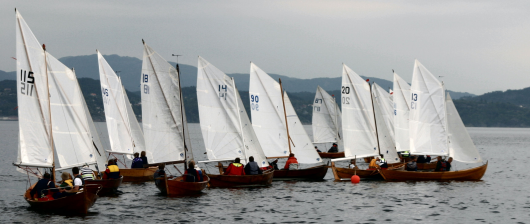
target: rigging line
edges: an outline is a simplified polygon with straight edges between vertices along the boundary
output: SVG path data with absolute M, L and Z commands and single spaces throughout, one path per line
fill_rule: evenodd
M 46 120 L 44 116 L 44 112 L 42 108 L 41 101 L 40 103 L 41 99 L 39 96 L 39 92 L 37 88 L 37 85 L 34 84 L 35 91 L 37 98 L 37 104 L 38 104 L 43 122 L 42 122 L 44 129 L 50 137 L 51 135 L 51 118 L 50 121 L 50 129 L 46 129 Z M 29 55 L 25 37 L 24 38 L 24 33 L 22 29 L 18 12 L 17 13 L 17 20 L 19 27 L 20 32 L 23 42 L 27 60 L 31 71 L 33 71 L 32 66 L 32 64 Z M 51 142 L 50 144 L 50 150 L 53 156 L 53 146 Z M 49 95 L 47 99 L 49 103 Z M 43 58 L 46 58 L 45 54 Z M 46 78 L 46 83 L 47 81 L 47 75 Z M 47 84 L 46 86 L 49 88 Z

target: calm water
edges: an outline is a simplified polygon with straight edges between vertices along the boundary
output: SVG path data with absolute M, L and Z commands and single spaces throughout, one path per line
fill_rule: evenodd
M 530 189 L 525 161 L 529 161 L 530 139 L 530 129 L 488 128 L 469 128 L 470 134 L 485 160 L 489 160 L 489 167 L 481 182 L 421 182 L 387 183 L 383 181 L 364 181 L 355 185 L 348 182 L 334 182 L 330 169 L 323 182 L 299 182 L 295 181 L 273 182 L 273 186 L 266 188 L 242 189 L 206 189 L 204 194 L 198 197 L 170 198 L 160 195 L 154 183 L 136 184 L 122 184 L 120 190 L 124 193 L 116 197 L 100 197 L 85 217 L 72 217 L 42 214 L 29 210 L 29 205 L 23 200 L 22 195 L 27 187 L 27 176 L 17 172 L 11 164 L 15 160 L 18 141 L 18 122 L 0 121 L 0 181 L 0 207 L 3 211 L 0 215 L 0 223 L 21 222 L 28 223 L 47 222 L 77 222 L 112 223 L 121 222 L 134 223 L 145 222 L 169 223 L 182 222 L 227 223 L 231 222 L 248 223 L 324 223 L 335 222 L 358 223 L 438 223 L 442 221 L 449 223 L 468 223 L 472 222 L 499 223 L 530 223 Z M 199 126 L 193 123 L 190 128 L 196 159 L 204 158 L 202 139 Z M 107 144 L 105 123 L 96 124 L 105 143 Z M 459 170 L 471 166 L 463 164 L 455 164 Z M 311 135 L 310 126 L 305 127 Z M 210 171 L 216 170 L 209 167 Z

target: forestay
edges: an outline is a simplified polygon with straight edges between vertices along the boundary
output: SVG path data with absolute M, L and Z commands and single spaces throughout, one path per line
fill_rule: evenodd
M 445 112 L 445 98 L 443 84 L 416 59 L 415 63 L 411 87 L 411 99 L 409 131 L 410 137 L 410 152 L 413 154 L 444 155 L 448 155 L 448 139 Z
M 18 11 L 16 11 L 16 53 L 17 95 L 19 127 L 19 136 L 18 155 L 15 165 L 45 167 L 52 167 L 53 161 L 53 149 L 51 143 L 51 125 L 48 92 L 48 84 L 45 60 L 45 53 L 40 44 Z
M 99 51 L 97 51 L 103 103 L 105 111 L 106 124 L 108 129 L 110 145 L 111 145 L 110 152 L 114 153 L 127 154 L 144 151 L 144 139 L 137 120 L 131 107 L 130 103 L 122 85 L 121 80 L 115 73 L 108 63 L 104 58 Z M 135 132 L 133 132 L 133 127 L 135 128 Z
M 390 128 L 392 124 L 385 122 L 385 119 L 388 119 L 388 112 L 384 105 L 387 104 L 388 93 L 380 88 L 375 82 L 372 86 L 372 91 L 374 108 L 375 122 L 377 126 L 377 134 L 379 143 L 380 151 L 379 153 L 382 154 L 388 163 L 398 163 L 400 160 L 395 148 L 394 140 L 391 134 Z
M 151 158 L 151 163 L 157 163 L 181 161 L 185 159 L 190 160 L 193 158 L 189 134 L 184 134 L 187 130 L 187 124 L 184 112 L 184 106 L 181 102 L 179 79 L 179 75 L 176 69 L 146 44 L 144 42 L 144 49 L 141 80 L 142 112 L 142 119 L 147 157 Z M 187 148 L 187 153 L 184 148 Z
M 321 162 L 321 160 L 297 115 L 289 99 L 288 95 L 284 93 L 285 108 L 284 112 L 280 85 L 266 73 L 251 62 L 249 91 L 250 97 L 252 123 L 257 136 L 267 157 L 285 157 L 289 155 L 289 150 L 285 120 L 285 113 L 289 127 L 289 134 L 291 138 L 291 150 L 295 155 L 299 163 L 304 163 L 308 164 Z
M 342 121 L 345 157 L 350 158 L 356 157 L 359 158 L 374 156 L 378 156 L 378 152 L 373 112 L 371 100 L 370 87 L 368 83 L 346 65 L 343 65 L 341 96 L 343 117 Z
M 51 108 L 54 143 L 60 166 L 55 166 L 62 169 L 96 163 L 95 151 L 84 103 L 84 98 L 81 90 L 78 85 L 76 76 L 72 70 L 64 65 L 50 54 L 46 52 L 46 57 L 49 81 L 50 102 Z
M 461 119 L 457 110 L 448 92 L 447 94 L 446 101 L 447 112 L 447 116 L 449 133 L 449 155 L 455 160 L 460 162 L 471 163 L 478 163 L 483 161 L 467 130 Z
M 255 161 L 262 167 L 269 166 L 262 149 L 243 104 L 233 79 L 224 73 L 204 59 L 199 56 L 198 61 L 197 86 L 197 97 L 199 109 L 200 124 L 207 154 L 209 160 L 232 160 L 239 156 L 246 163 L 249 157 L 253 156 Z
M 410 147 L 409 130 L 409 123 L 410 101 L 411 96 L 410 91 L 410 86 L 408 83 L 395 73 L 394 74 L 394 80 L 393 85 L 394 91 L 393 95 L 394 109 L 394 121 L 395 143 L 397 151 L 409 151 Z
M 336 100 L 318 85 L 313 105 L 312 125 L 313 135 L 313 143 L 325 143 L 338 142 L 339 145 L 342 145 L 342 115 L 339 107 L 335 101 Z

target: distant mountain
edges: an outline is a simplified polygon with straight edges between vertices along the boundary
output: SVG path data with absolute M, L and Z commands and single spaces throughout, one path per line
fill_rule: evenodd
M 509 103 L 523 107 L 530 108 L 530 87 L 518 90 L 495 91 L 483 94 L 483 95 L 472 97 L 465 97 L 462 99 L 473 101 L 493 102 L 504 103 Z
M 113 69 L 121 76 L 123 84 L 128 91 L 139 91 L 142 62 L 140 59 L 133 57 L 114 55 L 103 55 Z M 315 92 L 318 85 L 327 91 L 340 90 L 342 80 L 339 73 L 336 78 L 322 78 L 304 79 L 294 78 L 276 74 L 269 74 L 275 79 L 281 78 L 285 89 L 290 92 Z M 99 71 L 97 61 L 97 54 L 92 55 L 78 56 L 69 56 L 58 59 L 67 66 L 75 69 L 78 78 L 89 78 L 99 80 Z M 183 87 L 187 87 L 196 86 L 197 68 L 191 65 L 180 64 L 181 75 L 181 83 Z M 249 81 L 249 74 L 234 73 L 227 75 L 234 77 L 236 85 L 240 91 L 248 91 Z M 371 77 L 362 77 L 369 80 L 374 81 L 386 90 L 393 87 L 392 81 Z M 8 72 L 0 71 L 0 80 L 11 80 L 16 78 L 14 72 Z M 451 96 L 455 99 L 465 96 L 476 96 L 469 93 L 451 92 Z M 176 62 L 168 62 L 174 66 Z

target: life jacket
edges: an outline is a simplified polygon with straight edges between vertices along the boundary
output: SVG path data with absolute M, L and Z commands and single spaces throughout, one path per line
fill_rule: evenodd
M 293 163 L 297 164 L 298 162 L 296 158 L 294 157 L 289 157 L 285 164 L 284 169 L 291 169 L 289 168 L 291 163 L 292 165 Z
M 447 171 L 447 162 L 445 161 L 441 161 L 441 164 L 440 171 Z
M 231 163 L 226 170 L 224 174 L 227 175 L 245 175 L 244 168 L 244 166 L 240 163 Z
M 109 172 L 107 175 L 108 178 L 112 179 L 116 179 L 120 178 L 120 174 L 119 167 L 116 165 L 110 165 L 106 168 L 110 171 Z
M 409 157 L 410 155 L 409 151 L 405 151 L 401 153 L 402 157 Z
M 94 179 L 94 175 L 92 170 L 89 168 L 82 168 L 81 171 L 81 175 L 84 180 L 92 180 Z
M 248 173 L 245 174 L 249 175 L 255 175 L 259 174 L 259 167 L 257 163 L 255 162 L 250 162 L 246 165 L 249 166 Z

